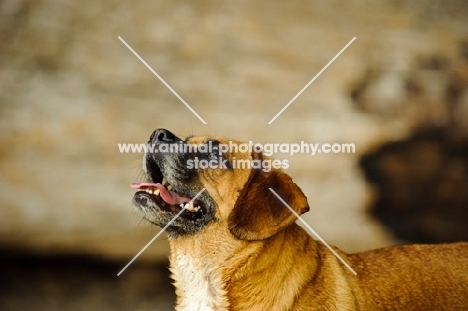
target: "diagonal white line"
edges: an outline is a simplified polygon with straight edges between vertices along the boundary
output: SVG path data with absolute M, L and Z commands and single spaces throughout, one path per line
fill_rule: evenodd
M 190 105 L 185 102 L 183 98 L 176 93 L 164 79 L 147 64 L 125 41 L 119 36 L 118 37 L 118 38 L 135 56 L 153 73 L 170 91 L 196 116 L 197 116 L 200 121 L 204 124 L 207 124 L 196 112 Z
M 272 188 L 269 188 L 270 191 L 295 215 L 298 219 L 304 225 L 322 242 L 346 267 L 355 275 L 357 275 L 357 273 L 339 256 L 336 252 L 336 251 L 331 248 L 315 231 L 285 202 Z
M 119 276 L 141 255 L 141 254 L 170 226 L 185 210 L 185 205 L 181 210 L 172 220 L 168 222 L 164 228 L 158 232 L 156 236 L 149 242 L 146 245 L 138 254 L 134 256 L 134 258 L 116 275 Z M 189 203 L 193 202 L 205 189 L 204 187 L 203 189 L 198 192 L 191 200 Z
M 295 96 L 290 101 L 282 110 L 278 112 L 276 116 L 267 123 L 270 124 L 274 122 L 276 118 L 278 118 L 295 100 L 314 82 L 329 66 L 330 65 L 347 49 L 356 38 L 355 36 L 339 53 L 335 55 L 335 57 L 331 60 L 329 62 L 309 83 L 304 87 L 301 89 L 299 93 Z

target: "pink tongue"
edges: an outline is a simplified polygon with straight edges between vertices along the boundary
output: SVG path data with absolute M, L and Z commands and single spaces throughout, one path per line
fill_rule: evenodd
M 132 183 L 131 188 L 135 189 L 139 189 L 156 188 L 160 189 L 160 194 L 159 194 L 164 201 L 169 204 L 174 205 L 178 204 L 177 205 L 190 202 L 192 200 L 189 198 L 180 196 L 177 192 L 172 191 L 168 190 L 165 186 L 159 183 Z

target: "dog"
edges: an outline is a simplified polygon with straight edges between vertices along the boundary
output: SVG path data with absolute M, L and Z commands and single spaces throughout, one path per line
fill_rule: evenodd
M 170 266 L 177 294 L 176 311 L 213 310 L 341 310 L 468 310 L 468 243 L 459 243 L 435 245 L 402 245 L 353 254 L 348 254 L 334 247 L 335 252 L 358 274 L 353 274 L 334 254 L 295 223 L 296 217 L 275 193 L 299 215 L 310 210 L 306 196 L 287 174 L 278 168 L 267 169 L 248 167 L 233 167 L 236 160 L 261 163 L 268 159 L 260 152 L 220 151 L 220 146 L 233 142 L 222 138 L 198 136 L 190 136 L 183 140 L 167 130 L 158 128 L 151 136 L 148 145 L 154 146 L 157 151 L 146 152 L 143 158 L 143 169 L 148 181 L 131 185 L 137 189 L 132 203 L 145 219 L 158 226 L 166 228 L 171 249 Z M 204 168 L 194 167 L 194 159 L 201 163 L 216 163 L 220 165 Z M 197 150 L 184 147 L 198 146 Z M 241 142 L 233 141 L 237 147 Z

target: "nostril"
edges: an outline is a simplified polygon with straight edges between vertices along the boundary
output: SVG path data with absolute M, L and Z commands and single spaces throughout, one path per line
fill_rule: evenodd
M 169 131 L 164 129 L 158 129 L 154 131 L 150 137 L 150 142 L 156 141 L 157 142 L 174 142 L 176 139 L 175 135 Z
M 167 138 L 167 134 L 164 132 L 160 132 L 157 137 L 157 140 L 160 141 L 165 141 L 169 140 Z

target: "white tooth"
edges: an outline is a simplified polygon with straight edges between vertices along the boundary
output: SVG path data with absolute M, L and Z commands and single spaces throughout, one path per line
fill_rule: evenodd
M 191 212 L 195 212 L 196 210 L 194 207 L 193 202 L 190 202 L 185 205 L 186 209 L 190 211 Z
M 180 204 L 180 207 L 183 208 L 184 208 L 184 204 Z
M 173 190 L 173 186 L 169 184 L 167 187 L 168 190 Z
M 196 207 L 195 208 L 196 213 L 200 208 L 200 206 L 198 206 Z
M 164 176 L 162 182 L 163 185 L 167 185 L 168 183 L 166 178 Z
M 150 189 L 145 189 L 145 192 L 150 193 L 151 193 Z
M 154 195 L 159 195 L 160 193 L 160 189 L 155 189 L 154 191 Z

